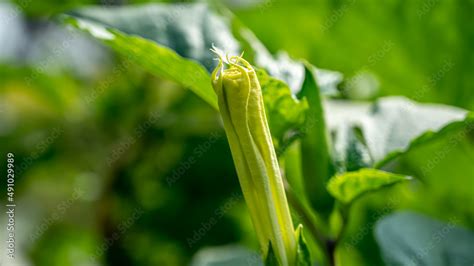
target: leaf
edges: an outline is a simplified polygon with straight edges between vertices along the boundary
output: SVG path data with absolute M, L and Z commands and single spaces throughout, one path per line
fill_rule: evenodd
M 376 191 L 384 187 L 389 186 L 412 178 L 408 176 L 390 173 L 375 169 L 369 169 L 365 168 L 354 172 L 348 172 L 337 175 L 330 179 L 327 186 L 329 193 L 339 201 L 345 204 L 349 205 L 356 199 L 369 192 Z
M 151 41 L 138 37 L 125 34 L 117 30 L 109 29 L 96 23 L 64 15 L 62 19 L 66 23 L 84 31 L 103 42 L 125 56 L 130 60 L 140 65 L 152 73 L 157 75 L 174 81 L 184 86 L 189 88 L 213 107 L 217 110 L 217 98 L 212 88 L 209 75 L 204 67 L 194 61 L 183 58 L 168 48 L 157 45 Z
M 302 166 L 306 192 L 311 203 L 316 209 L 324 214 L 329 214 L 333 201 L 323 186 L 334 173 L 334 167 L 330 152 L 330 145 L 328 133 L 324 117 L 324 112 L 320 90 L 317 86 L 315 73 L 312 66 L 305 66 L 305 79 L 299 96 L 303 98 L 307 99 L 309 107 L 305 123 L 302 129 L 303 135 L 301 142 Z
M 291 92 L 287 84 L 279 80 L 268 75 L 264 69 L 258 69 L 257 74 L 264 96 L 264 99 L 266 115 L 268 119 L 271 132 L 273 136 L 274 144 L 278 154 L 281 154 L 291 143 L 293 139 L 292 137 L 299 134 L 299 129 L 303 126 L 305 119 L 306 111 L 308 107 L 306 100 L 299 100 L 292 96 Z
M 216 65 L 212 54 L 208 51 L 213 45 L 231 55 L 241 54 L 242 47 L 244 52 L 251 55 L 251 63 L 267 70 L 269 74 L 287 83 L 294 93 L 300 91 L 304 78 L 304 68 L 303 63 L 292 59 L 284 52 L 280 52 L 274 57 L 251 31 L 238 21 L 236 17 L 226 9 L 219 13 L 213 10 L 203 3 L 179 4 L 162 4 L 154 3 L 139 5 L 107 8 L 101 7 L 91 7 L 79 9 L 69 13 L 73 16 L 114 28 L 131 35 L 136 35 L 172 49 L 185 58 L 192 59 L 199 62 L 210 72 Z M 337 94 L 336 86 L 342 81 L 342 74 L 338 72 L 314 68 L 322 78 L 318 82 L 324 94 L 331 95 Z
M 311 260 L 310 253 L 305 240 L 303 236 L 303 226 L 300 224 L 297 228 L 296 233 L 295 231 L 297 242 L 298 240 L 297 246 L 296 265 L 299 266 L 310 266 L 311 264 Z
M 220 16 L 211 10 L 207 5 L 202 3 L 192 4 L 146 4 L 118 7 L 92 7 L 82 8 L 71 12 L 72 16 L 86 20 L 102 24 L 104 26 L 114 28 L 128 35 L 136 35 L 173 50 L 182 57 L 196 61 L 203 65 L 210 73 L 217 65 L 214 59 L 214 55 L 209 51 L 213 45 L 231 55 L 236 55 L 240 54 L 240 46 L 233 36 L 229 26 L 230 22 L 224 17 Z
M 257 253 L 249 250 L 245 248 L 238 246 L 231 245 L 227 246 L 209 247 L 200 250 L 194 255 L 190 266 L 233 266 L 248 265 L 263 266 L 263 262 L 261 256 Z
M 462 128 L 465 133 L 474 129 L 474 112 L 465 113 L 464 119 L 458 119 L 462 116 L 453 115 L 452 120 L 445 124 L 438 127 L 434 127 L 434 129 L 430 129 L 415 138 L 411 140 L 409 144 L 404 147 L 401 147 L 397 149 L 394 149 L 385 156 L 382 160 L 379 161 L 374 165 L 378 168 L 382 167 L 391 161 L 402 155 L 412 149 L 420 145 L 422 145 L 435 139 L 445 134 L 449 134 L 452 132 L 457 132 L 455 131 Z M 460 110 L 461 114 L 465 111 Z M 432 113 L 435 115 L 435 112 Z
M 362 167 L 374 167 L 379 168 L 419 145 L 432 140 L 443 134 L 447 134 L 463 126 L 471 127 L 474 120 L 471 115 L 467 115 L 467 111 L 459 108 L 435 104 L 420 104 L 402 97 L 389 97 L 380 99 L 372 105 L 364 103 L 351 103 L 344 101 L 328 101 L 326 107 L 326 120 L 333 136 L 335 156 L 339 172 L 350 170 L 356 170 Z
M 376 225 L 375 232 L 375 236 L 381 250 L 386 265 L 428 265 L 432 266 L 455 265 L 474 265 L 474 253 L 472 252 L 474 245 L 474 232 L 456 226 L 457 217 L 452 217 L 448 223 L 437 221 L 423 215 L 410 212 L 398 212 L 382 219 Z

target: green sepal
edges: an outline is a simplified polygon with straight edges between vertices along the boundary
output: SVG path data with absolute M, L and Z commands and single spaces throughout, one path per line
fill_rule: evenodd
M 265 259 L 265 266 L 280 266 L 280 263 L 279 263 L 277 258 L 276 257 L 274 250 L 273 250 L 271 242 L 269 242 L 267 255 Z
M 298 266 L 310 266 L 311 264 L 311 258 L 310 253 L 303 235 L 303 226 L 301 223 L 297 228 L 295 232 L 296 237 L 297 241 L 297 245 L 296 264 Z

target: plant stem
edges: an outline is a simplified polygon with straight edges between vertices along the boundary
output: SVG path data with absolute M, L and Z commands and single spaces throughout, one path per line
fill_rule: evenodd
M 327 228 L 322 222 L 320 218 L 316 216 L 316 215 L 308 205 L 296 195 L 290 186 L 286 181 L 285 183 L 285 189 L 287 197 L 289 203 L 293 208 L 301 217 L 302 221 L 306 226 L 320 248 L 323 252 L 328 262 L 331 266 L 335 265 L 334 261 L 335 241 L 327 238 L 323 232 L 326 230 L 321 231 L 320 228 Z

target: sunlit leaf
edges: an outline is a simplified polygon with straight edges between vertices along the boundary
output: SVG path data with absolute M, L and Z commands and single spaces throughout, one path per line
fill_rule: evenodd
M 197 62 L 183 58 L 174 51 L 166 47 L 158 45 L 149 40 L 135 36 L 129 35 L 114 29 L 110 29 L 97 23 L 64 15 L 63 18 L 65 22 L 88 33 L 93 37 L 98 39 L 118 52 L 122 54 L 131 61 L 135 62 L 154 74 L 174 81 L 188 88 L 198 95 L 212 106 L 217 109 L 217 98 L 211 86 L 210 76 L 205 68 Z
M 328 182 L 327 188 L 331 195 L 344 204 L 350 204 L 356 199 L 369 192 L 375 191 L 387 186 L 393 185 L 402 181 L 410 180 L 411 178 L 407 176 L 390 173 L 374 169 L 361 169 L 354 172 L 347 172 L 335 176 Z

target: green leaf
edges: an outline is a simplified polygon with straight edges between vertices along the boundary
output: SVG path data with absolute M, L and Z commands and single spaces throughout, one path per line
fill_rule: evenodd
M 295 232 L 298 243 L 297 244 L 297 245 L 296 266 L 310 266 L 311 264 L 311 260 L 310 253 L 305 240 L 303 236 L 303 226 L 300 224 Z
M 276 259 L 276 255 L 272 247 L 271 243 L 269 243 L 268 248 L 267 257 L 266 255 L 265 262 L 265 266 L 280 266 L 280 265 L 277 258 Z
M 350 204 L 356 199 L 369 192 L 376 191 L 384 187 L 389 186 L 412 178 L 408 176 L 390 173 L 375 169 L 361 169 L 354 172 L 347 172 L 334 176 L 329 182 L 327 186 L 329 193 L 339 201 L 345 204 Z
M 214 69 L 217 64 L 214 59 L 214 55 L 209 51 L 213 45 L 231 55 L 235 55 L 240 54 L 240 46 L 233 36 L 230 27 L 230 22 L 224 17 L 220 16 L 214 12 L 205 3 L 187 4 L 172 4 L 155 3 L 151 4 L 146 4 L 118 7 L 104 7 L 102 6 L 81 8 L 70 13 L 72 16 L 97 23 L 107 27 L 114 28 L 126 34 L 139 36 L 175 51 L 176 53 L 185 58 L 198 62 L 202 65 L 210 72 Z
M 333 139 L 334 154 L 338 172 L 356 170 L 363 167 L 374 167 L 379 168 L 421 144 L 431 141 L 443 134 L 448 134 L 461 127 L 472 127 L 473 120 L 472 115 L 467 115 L 467 111 L 459 108 L 435 104 L 420 104 L 402 97 L 389 97 L 380 99 L 372 105 L 365 103 L 358 103 L 343 101 L 328 101 L 326 107 L 326 120 L 329 125 Z
M 299 100 L 292 96 L 290 89 L 287 84 L 282 81 L 268 75 L 265 70 L 261 69 L 256 72 L 264 95 L 264 99 L 266 115 L 268 119 L 271 132 L 273 136 L 274 144 L 278 154 L 280 154 L 289 146 L 296 135 L 300 134 L 299 129 L 304 125 L 306 111 L 308 107 L 306 100 Z
M 72 16 L 97 23 L 107 27 L 114 28 L 126 34 L 139 36 L 171 49 L 184 58 L 192 59 L 200 63 L 210 72 L 215 68 L 216 64 L 209 50 L 213 45 L 231 55 L 239 55 L 242 49 L 245 53 L 251 55 L 249 62 L 267 70 L 269 74 L 287 83 L 294 93 L 300 90 L 304 77 L 304 68 L 302 63 L 289 58 L 286 53 L 280 52 L 277 56 L 273 56 L 251 31 L 238 21 L 232 13 L 225 9 L 219 13 L 213 10 L 203 3 L 173 4 L 154 3 L 130 6 L 116 7 L 90 7 L 78 9 L 70 13 Z M 342 74 L 338 72 L 314 68 L 320 76 L 319 85 L 325 94 L 337 94 L 336 86 L 342 81 Z
M 198 63 L 181 57 L 177 53 L 170 49 L 143 38 L 138 37 L 125 34 L 117 30 L 107 28 L 97 23 L 68 16 L 63 14 L 62 20 L 66 23 L 84 31 L 88 33 L 93 37 L 98 39 L 118 52 L 122 54 L 130 60 L 140 65 L 150 72 L 162 77 L 172 80 L 190 89 L 217 110 L 217 98 L 212 88 L 210 77 L 206 69 Z
M 474 112 L 465 113 L 468 112 L 463 110 L 458 110 L 459 113 L 457 114 L 452 113 L 452 116 L 446 120 L 445 119 L 446 123 L 439 126 L 434 126 L 433 128 L 426 131 L 411 140 L 408 145 L 403 147 L 395 148 L 386 154 L 384 158 L 376 162 L 375 167 L 379 168 L 382 167 L 393 160 L 414 148 L 434 140 L 446 134 L 449 134 L 458 130 L 462 128 L 464 132 L 468 132 L 474 129 Z M 432 114 L 438 117 L 443 117 L 438 113 L 442 110 L 438 110 L 439 112 L 433 112 Z
M 315 73 L 312 66 L 307 65 L 305 68 L 305 79 L 299 96 L 307 99 L 309 106 L 305 123 L 302 129 L 303 135 L 301 142 L 302 166 L 305 185 L 307 195 L 310 202 L 316 209 L 324 214 L 329 214 L 333 201 L 325 189 L 324 185 L 334 173 L 334 167 L 330 152 L 330 145 L 328 133 L 324 117 L 324 109 L 322 105 L 322 100 L 320 90 L 317 85 Z
M 455 265 L 474 265 L 474 253 L 472 252 L 474 245 L 474 232 L 456 226 L 457 217 L 452 217 L 448 223 L 437 221 L 423 215 L 410 212 L 398 212 L 382 219 L 376 225 L 375 232 L 375 236 L 381 250 L 386 265 L 428 265 L 432 266 Z
M 208 247 L 200 250 L 194 255 L 190 265 L 193 266 L 238 266 L 242 265 L 263 266 L 263 261 L 260 254 L 251 251 L 245 248 L 238 246 L 229 245 L 229 246 Z

